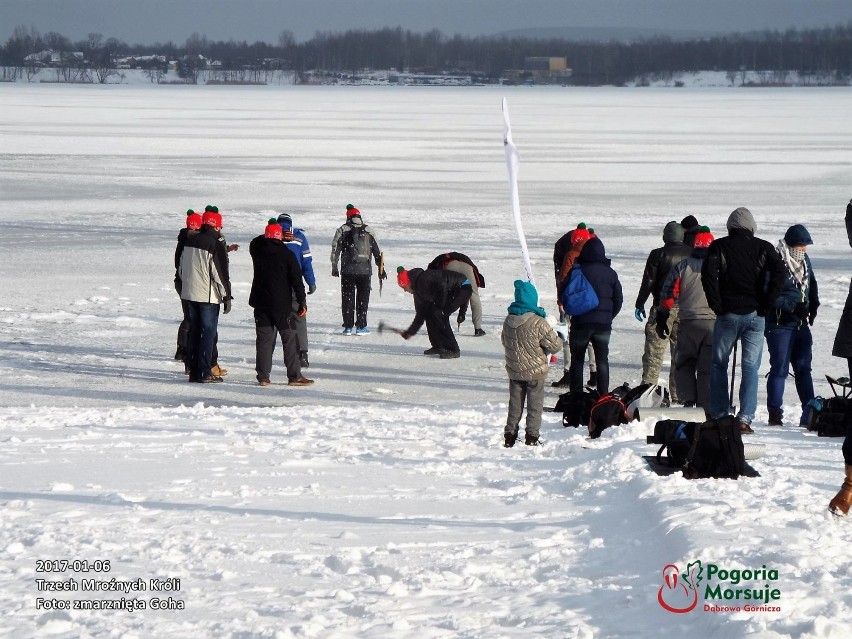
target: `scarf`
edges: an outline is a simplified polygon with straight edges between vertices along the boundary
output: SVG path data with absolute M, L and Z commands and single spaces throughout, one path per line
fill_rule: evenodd
M 788 271 L 799 289 L 804 290 L 808 281 L 807 265 L 805 261 L 806 252 L 804 250 L 788 246 L 782 239 L 778 244 L 777 249 Z

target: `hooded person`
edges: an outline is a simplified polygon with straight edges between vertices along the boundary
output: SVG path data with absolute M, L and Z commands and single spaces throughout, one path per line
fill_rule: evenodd
M 296 256 L 304 280 L 308 287 L 307 294 L 311 296 L 316 290 L 316 279 L 312 265 L 312 256 L 308 240 L 302 228 L 298 228 L 293 225 L 292 216 L 288 213 L 282 213 L 277 218 L 276 222 L 281 226 L 283 233 L 283 241 L 285 245 Z M 309 346 L 306 316 L 300 316 L 296 313 L 297 333 L 299 354 L 302 369 L 310 366 L 308 356 Z
M 712 242 L 702 267 L 702 284 L 708 304 L 716 316 L 713 338 L 713 353 L 710 374 L 710 418 L 715 419 L 726 416 L 732 411 L 728 394 L 728 363 L 735 344 L 741 342 L 741 374 L 739 392 L 739 409 L 736 415 L 741 431 L 748 434 L 754 432 L 752 427 L 757 405 L 758 376 L 764 344 L 765 316 L 773 306 L 784 284 L 786 270 L 779 254 L 769 242 L 755 237 L 757 226 L 750 210 L 742 206 L 730 213 L 726 225 L 729 234 Z
M 463 274 L 448 270 L 436 270 L 416 268 L 408 270 L 401 266 L 397 270 L 397 282 L 404 291 L 414 296 L 415 316 L 409 328 L 399 333 L 406 340 L 415 335 L 425 322 L 431 347 L 423 353 L 428 356 L 438 356 L 442 359 L 454 359 L 460 357 L 460 350 L 449 321 L 450 315 L 469 302 L 472 292 L 471 283 Z
M 765 334 L 770 360 L 770 369 L 767 379 L 767 406 L 769 414 L 769 425 L 781 425 L 783 421 L 783 398 L 785 383 L 791 367 L 801 408 L 797 423 L 804 426 L 808 425 L 808 404 L 815 396 L 812 375 L 812 360 L 813 340 L 810 328 L 814 321 L 820 304 L 817 283 L 806 248 L 813 243 L 808 230 L 799 223 L 788 228 L 784 236 L 775 247 L 786 270 L 783 286 L 780 293 L 766 315 Z
M 699 232 L 702 227 L 695 216 L 690 214 L 683 218 L 680 223 L 684 231 L 683 243 L 691 248 L 694 247 L 695 237 Z
M 505 366 L 509 381 L 509 402 L 507 419 L 504 431 L 504 447 L 511 447 L 515 444 L 525 403 L 527 411 L 525 433 L 525 445 L 538 445 L 543 407 L 545 381 L 549 370 L 548 355 L 556 352 L 562 347 L 562 339 L 547 320 L 546 312 L 538 304 L 538 293 L 530 281 L 514 280 L 514 300 L 508 308 L 508 314 L 503 324 L 501 339 L 505 353 Z
M 256 331 L 256 367 L 257 379 L 260 386 L 269 386 L 273 358 L 277 336 L 281 338 L 289 386 L 308 386 L 314 382 L 302 375 L 297 343 L 295 316 L 307 314 L 306 297 L 301 270 L 295 254 L 285 246 L 283 229 L 274 218 L 265 226 L 264 234 L 254 238 L 248 247 L 253 267 L 253 277 L 248 304 L 254 309 L 254 319 Z
M 664 245 L 651 251 L 648 256 L 635 304 L 634 317 L 641 322 L 646 318 L 645 305 L 650 295 L 652 299 L 652 305 L 644 330 L 645 337 L 642 361 L 642 383 L 658 384 L 665 352 L 668 346 L 672 362 L 677 349 L 679 310 L 676 304 L 667 313 L 668 325 L 668 339 L 661 339 L 656 330 L 656 310 L 659 306 L 661 289 L 673 266 L 690 255 L 693 248 L 684 244 L 684 227 L 676 221 L 670 221 L 665 225 L 662 237 Z M 672 402 L 680 401 L 673 366 L 669 370 L 669 390 Z
M 597 367 L 597 387 L 600 395 L 608 393 L 609 381 L 608 351 L 613 320 L 621 310 L 623 303 L 622 287 L 617 275 L 605 253 L 604 245 L 598 237 L 592 237 L 585 244 L 577 259 L 577 263 L 597 295 L 598 305 L 588 312 L 573 316 L 571 320 L 569 338 L 571 361 L 569 372 L 571 392 L 579 395 L 583 388 L 583 368 L 587 348 L 591 344 Z
M 672 370 L 678 390 L 680 402 L 685 406 L 700 407 L 709 412 L 710 401 L 709 374 L 712 357 L 712 344 L 715 315 L 708 305 L 701 281 L 701 269 L 709 248 L 714 238 L 708 227 L 702 225 L 693 236 L 693 249 L 691 255 L 674 265 L 665 280 L 661 289 L 659 305 L 656 310 L 656 331 L 660 339 L 668 339 L 671 323 L 668 316 L 673 308 L 679 308 L 679 320 L 677 324 L 677 347 L 672 360 Z
M 384 279 L 388 276 L 384 271 L 382 261 L 382 254 L 373 229 L 363 222 L 360 211 L 350 203 L 346 207 L 346 222 L 338 228 L 333 238 L 331 250 L 332 276 L 341 278 L 341 304 L 343 335 L 364 335 L 370 332 L 367 326 L 367 318 L 371 288 L 372 262 L 379 268 L 379 278 Z

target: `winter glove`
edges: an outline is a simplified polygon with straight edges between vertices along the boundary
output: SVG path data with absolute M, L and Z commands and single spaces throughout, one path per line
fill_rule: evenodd
M 793 314 L 803 322 L 807 320 L 809 316 L 807 303 L 803 302 L 798 302 L 794 309 Z
M 646 319 L 646 312 L 644 307 L 636 307 L 634 310 L 634 316 L 637 321 L 642 322 Z
M 817 315 L 817 307 L 815 306 L 809 309 L 808 318 L 809 325 L 812 326 Z
M 223 314 L 227 314 L 231 311 L 232 305 L 231 300 L 232 302 L 232 297 L 227 297 L 223 300 L 224 306 Z
M 466 317 L 465 312 L 461 310 L 460 309 L 457 318 L 457 323 L 460 324 L 464 322 Z
M 307 313 L 307 306 L 300 306 L 296 314 L 299 317 L 305 317 Z
M 388 277 L 386 270 L 382 269 L 381 273 L 379 274 L 379 278 L 382 280 L 386 280 Z
M 339 277 L 340 274 L 339 273 L 337 265 L 336 264 L 332 266 L 332 270 L 331 273 L 332 277 Z
M 234 244 L 227 245 L 227 251 L 230 252 L 237 251 L 239 248 L 239 244 L 233 243 Z
M 181 294 L 182 286 L 182 282 L 181 278 L 177 275 L 176 274 L 174 281 L 175 290 L 180 297 Z
M 670 332 L 668 325 L 668 314 L 658 313 L 656 317 L 656 324 L 655 328 L 657 336 L 662 340 L 668 339 Z
M 317 288 L 315 284 L 310 284 L 308 289 L 307 294 L 313 294 L 316 290 Z

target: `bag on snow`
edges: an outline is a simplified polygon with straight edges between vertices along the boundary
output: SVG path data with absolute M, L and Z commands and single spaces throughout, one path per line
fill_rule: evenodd
M 568 283 L 563 293 L 563 306 L 565 314 L 572 316 L 576 316 L 584 314 L 593 310 L 599 305 L 599 299 L 593 287 L 583 273 L 579 264 L 575 264 L 569 273 L 568 278 Z
M 835 396 L 828 398 L 816 397 L 808 402 L 808 413 L 807 426 L 808 430 L 817 432 L 818 436 L 825 437 L 845 437 L 852 421 L 852 389 L 845 380 L 841 381 L 826 375 L 828 381 Z M 841 392 L 837 391 L 837 386 L 841 387 Z
M 590 390 L 584 390 L 577 394 L 569 392 L 560 395 L 556 405 L 553 410 L 556 412 L 563 412 L 562 421 L 563 427 L 578 427 L 589 423 L 590 413 L 592 407 L 599 397 L 598 391 Z
M 663 420 L 655 425 L 654 444 L 665 438 L 657 454 L 657 460 L 661 463 L 663 451 L 667 452 L 667 461 L 670 466 L 682 466 L 683 476 L 688 479 L 703 478 L 727 478 L 736 479 L 745 473 L 746 465 L 742 436 L 738 421 L 732 415 L 704 422 L 685 422 L 677 420 Z
M 631 420 L 624 402 L 624 397 L 631 389 L 625 384 L 599 398 L 590 409 L 590 416 L 588 424 L 589 435 L 591 439 L 598 438 L 605 429 L 615 425 L 628 424 Z
M 643 383 L 629 390 L 625 395 L 623 400 L 625 404 L 627 413 L 630 419 L 639 419 L 639 408 L 648 408 L 669 407 L 671 403 L 669 391 L 667 387 L 657 384 Z

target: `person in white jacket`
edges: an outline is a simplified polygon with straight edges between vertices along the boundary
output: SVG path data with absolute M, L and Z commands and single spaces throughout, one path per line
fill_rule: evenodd
M 505 351 L 505 363 L 509 381 L 509 404 L 507 420 L 504 432 L 504 447 L 511 447 L 515 445 L 525 402 L 527 413 L 525 435 L 525 445 L 538 445 L 543 407 L 545 381 L 547 376 L 549 355 L 558 351 L 562 346 L 562 339 L 546 318 L 546 311 L 538 305 L 538 294 L 532 283 L 518 279 L 514 282 L 515 300 L 508 308 L 508 315 L 504 321 L 501 338 Z

